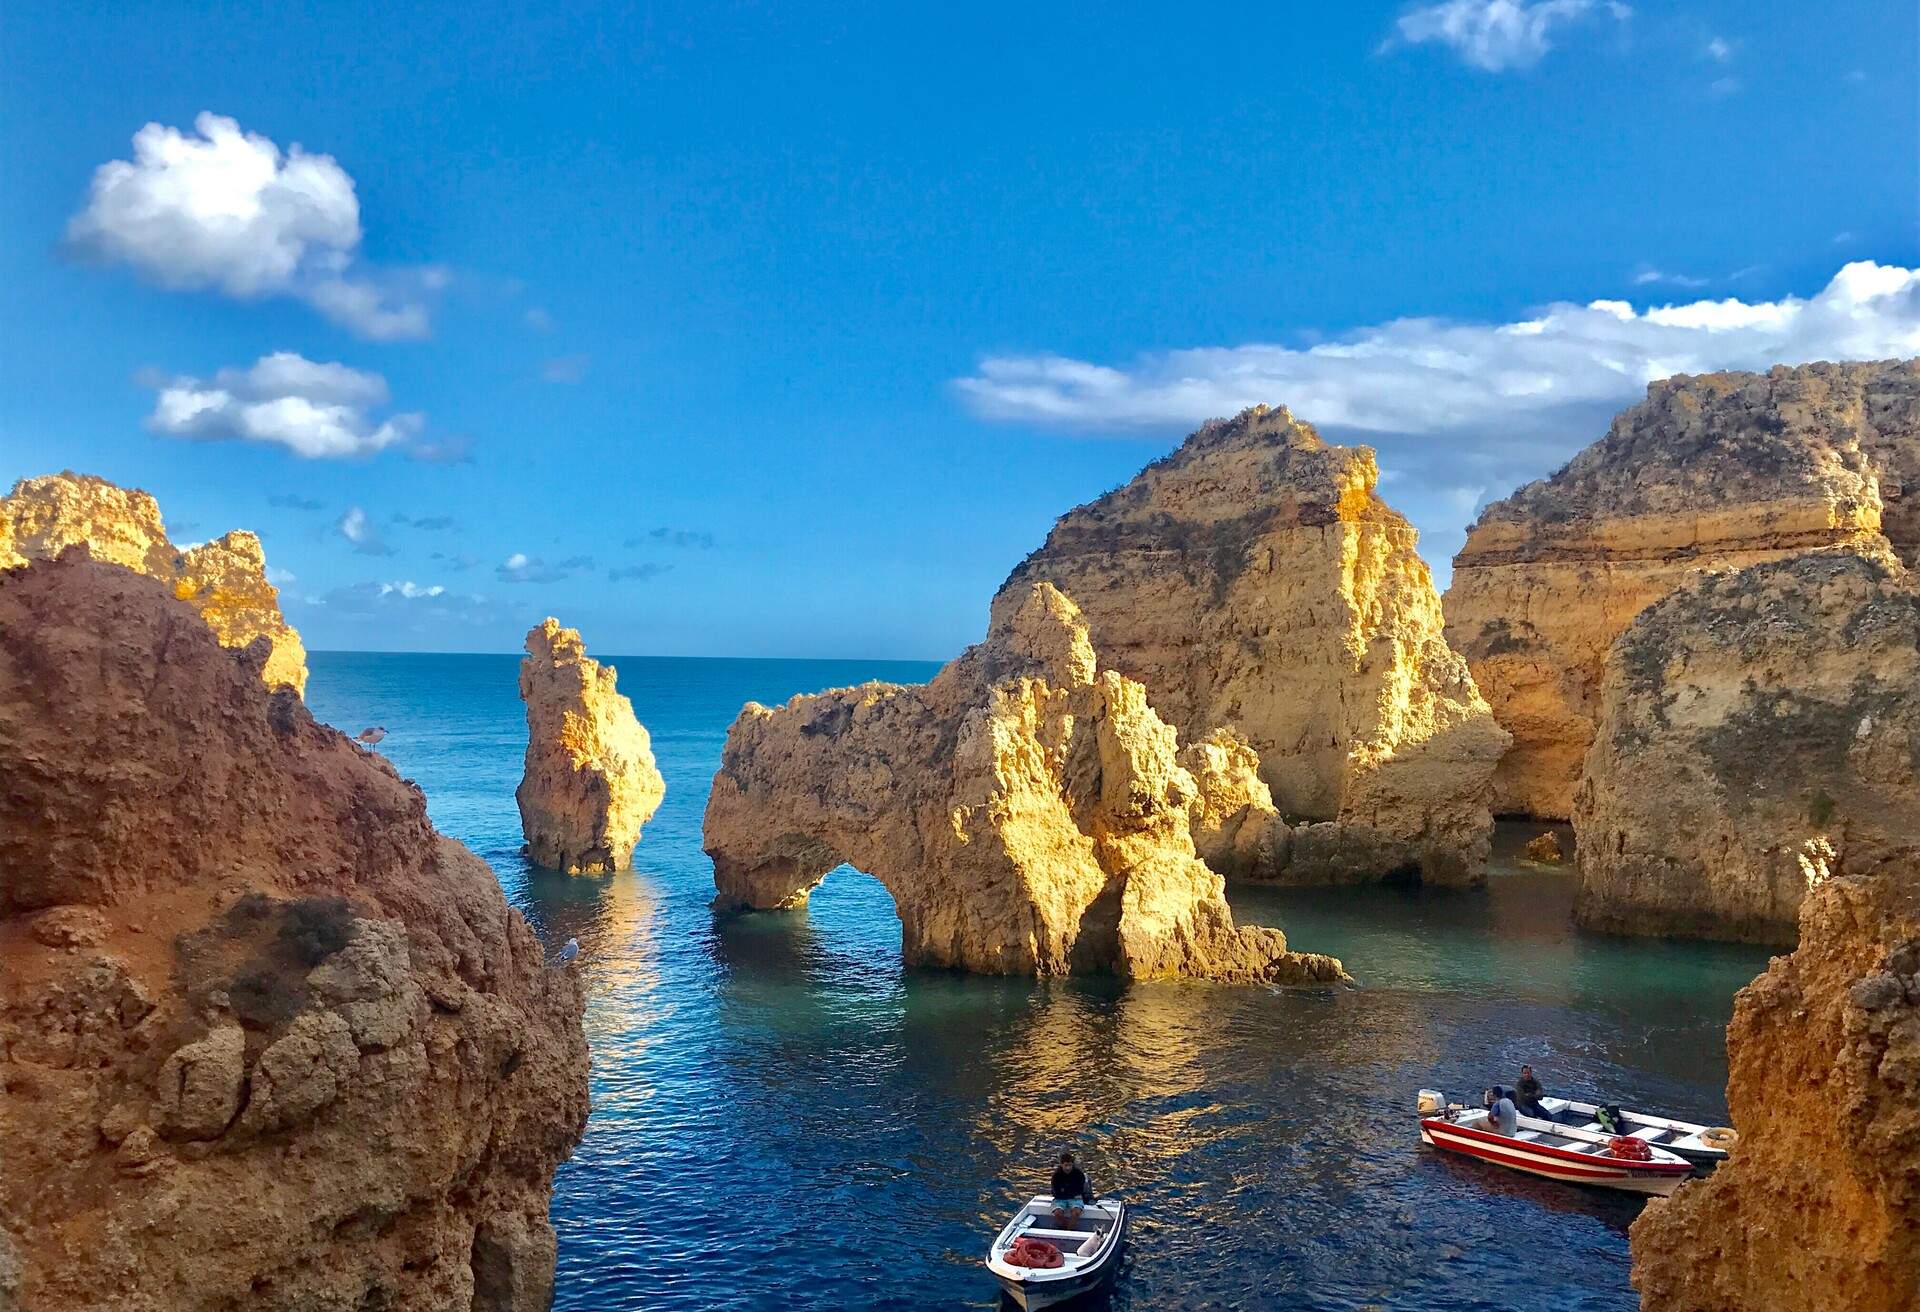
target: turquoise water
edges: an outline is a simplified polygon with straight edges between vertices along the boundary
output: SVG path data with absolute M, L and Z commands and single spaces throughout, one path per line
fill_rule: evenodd
M 1441 1157 L 1419 1145 L 1408 1109 L 1418 1086 L 1471 1095 L 1532 1060 L 1550 1086 L 1720 1120 L 1725 1116 L 1723 1029 L 1735 990 L 1766 964 L 1761 950 L 1604 939 L 1571 928 L 1571 877 L 1513 861 L 1524 831 L 1502 831 L 1492 884 L 1484 894 L 1388 889 L 1233 892 L 1241 919 L 1284 926 L 1297 945 L 1343 956 L 1361 987 L 1297 992 L 1199 985 L 989 979 L 903 969 L 892 905 L 876 881 L 845 869 L 830 877 L 805 912 L 715 920 L 698 827 L 726 728 L 742 704 L 869 678 L 925 679 L 936 667 L 915 663 L 619 659 L 620 685 L 649 729 L 669 791 L 627 874 L 566 878 L 526 868 L 513 798 L 525 739 L 513 657 L 314 653 L 308 699 L 316 715 L 349 732 L 386 725 L 385 753 L 426 791 L 434 821 L 491 862 L 510 898 L 552 945 L 577 936 L 587 981 L 594 1112 L 584 1142 L 558 1175 L 552 1215 L 561 1240 L 557 1307 L 568 1309 L 952 1308 L 995 1305 L 980 1253 L 1017 1198 L 1043 1188 L 1052 1153 L 1068 1142 L 1083 1153 L 1097 1189 L 1124 1194 L 1137 1210 L 1133 1244 L 1111 1305 L 1123 1309 L 1631 1309 L 1625 1229 L 1640 1205 Z

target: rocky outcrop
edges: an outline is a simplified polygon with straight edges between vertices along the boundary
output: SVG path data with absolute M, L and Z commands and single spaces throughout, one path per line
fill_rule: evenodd
M 530 860 L 539 866 L 574 874 L 628 869 L 644 824 L 655 815 L 666 789 L 652 754 L 649 735 L 636 719 L 630 701 L 616 690 L 616 671 L 587 657 L 580 634 L 550 617 L 528 632 L 519 680 L 529 731 L 523 777 L 516 793 Z
M 1193 775 L 1196 787 L 1189 808 L 1189 829 L 1198 855 L 1210 868 L 1229 879 L 1273 879 L 1287 867 L 1291 854 L 1291 832 L 1275 806 L 1269 788 L 1259 774 L 1259 755 L 1235 730 L 1221 728 L 1205 739 L 1181 749 L 1179 763 Z
M 233 652 L 162 582 L 72 551 L 0 573 L 0 1068 L 6 1148 L 0 1155 L 0 1238 L 21 1308 L 156 1312 L 173 1308 L 534 1310 L 547 1306 L 556 1246 L 546 1215 L 553 1171 L 580 1137 L 588 1108 L 581 985 L 571 969 L 547 967 L 539 943 L 480 859 L 430 827 L 421 794 L 384 761 L 316 722 L 290 688 L 265 687 L 266 640 Z
M 1144 686 L 1156 712 L 1191 743 L 1232 727 L 1250 744 L 1279 813 L 1332 826 L 1294 849 L 1281 876 L 1301 883 L 1415 871 L 1432 882 L 1465 883 L 1481 879 L 1489 844 L 1488 779 L 1508 740 L 1443 636 L 1439 600 L 1409 524 L 1375 495 L 1378 470 L 1370 449 L 1329 445 L 1283 410 L 1256 407 L 1229 421 L 1209 423 L 1122 488 L 1060 518 L 1043 546 L 1015 570 L 994 601 L 996 622 L 1021 605 L 1034 582 L 1048 581 L 1072 598 L 1085 614 L 1094 645 L 1114 670 Z
M 1809 870 L 1855 874 L 1920 868 L 1920 587 L 1894 556 L 1838 549 L 1813 552 L 1739 570 L 1702 575 L 1643 612 L 1612 648 L 1600 701 L 1598 731 L 1574 805 L 1581 883 L 1578 907 L 1582 922 L 1600 928 L 1790 943 Z
M 1872 877 L 1832 877 L 1810 892 L 1801 909 L 1799 945 L 1740 993 L 1727 1034 L 1729 1107 L 1740 1139 L 1732 1158 L 1709 1177 L 1685 1183 L 1671 1199 L 1652 1201 L 1631 1228 L 1632 1276 L 1646 1312 L 1909 1312 L 1920 1305 L 1920 882 L 1909 870 Z
M 1593 739 L 1607 651 L 1638 613 L 1706 569 L 1735 568 L 1832 545 L 1893 548 L 1911 564 L 1920 539 L 1920 361 L 1776 368 L 1765 374 L 1727 373 L 1670 379 L 1650 385 L 1646 400 L 1618 415 L 1607 435 L 1555 474 L 1485 508 L 1458 556 L 1446 600 L 1447 634 L 1515 743 L 1495 775 L 1495 809 L 1550 819 L 1568 818 L 1585 753 Z
M 85 545 L 96 560 L 108 561 L 160 580 L 201 615 L 223 645 L 239 649 L 264 636 L 271 645 L 262 673 L 269 685 L 285 685 L 303 693 L 307 675 L 304 645 L 280 612 L 277 590 L 267 580 L 263 549 L 256 535 L 240 530 L 181 552 L 167 539 L 157 501 L 145 492 L 120 488 L 99 478 L 69 473 L 20 480 L 8 497 L 0 500 L 0 569 L 32 559 L 51 559 L 70 546 Z
M 1083 619 L 1065 595 L 1045 584 L 1031 586 L 1019 606 L 1003 607 L 985 642 L 965 652 L 924 686 L 870 684 L 796 698 L 776 709 L 749 703 L 731 728 L 705 813 L 705 845 L 714 862 L 720 908 L 797 908 L 829 871 L 844 862 L 874 875 L 892 894 L 902 922 L 904 954 L 909 962 L 1002 974 L 1114 973 L 1135 978 L 1183 976 L 1290 982 L 1344 978 L 1337 961 L 1290 952 L 1278 930 L 1235 927 L 1223 895 L 1223 879 L 1197 858 L 1188 826 L 1198 784 L 1180 761 L 1177 733 L 1150 707 L 1142 685 L 1100 665 Z

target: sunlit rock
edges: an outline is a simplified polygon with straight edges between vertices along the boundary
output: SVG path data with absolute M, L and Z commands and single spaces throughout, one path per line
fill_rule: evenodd
M 1652 1200 L 1631 1228 L 1632 1278 L 1646 1312 L 1912 1312 L 1920 1303 L 1920 883 L 1909 868 L 1874 876 L 1830 878 L 1809 894 L 1800 910 L 1799 945 L 1740 993 L 1727 1034 L 1728 1102 L 1739 1141 L 1730 1159 L 1707 1178 L 1688 1182 L 1668 1200 Z
M 873 684 L 794 698 L 779 709 L 749 703 L 731 729 L 709 800 L 704 828 L 721 907 L 769 909 L 798 907 L 828 872 L 844 861 L 876 876 L 896 901 L 908 961 L 999 974 L 1115 973 L 1138 978 L 1177 976 L 1289 982 L 1343 978 L 1337 961 L 1290 952 L 1278 930 L 1234 926 L 1220 877 L 1197 858 L 1188 824 L 1198 785 L 1180 761 L 1177 732 L 1148 705 L 1144 687 L 1099 664 L 1078 609 L 1054 587 L 1031 585 L 1020 606 L 1003 607 L 985 642 L 966 651 L 924 686 Z
M 51 559 L 69 547 L 82 546 L 94 557 L 158 579 L 199 613 L 225 647 L 242 648 L 263 637 L 271 646 L 262 673 L 267 682 L 303 691 L 307 677 L 304 645 L 281 613 L 277 590 L 267 579 L 263 549 L 255 534 L 239 530 L 181 552 L 167 539 L 157 501 L 142 490 L 123 489 L 97 477 L 67 473 L 20 480 L 8 497 L 0 500 L 0 569 L 32 559 Z
M 549 618 L 528 632 L 519 683 L 530 732 L 522 781 L 516 792 L 529 858 L 537 865 L 574 874 L 629 869 L 635 844 L 664 797 L 665 786 L 652 755 L 649 735 L 636 719 L 630 701 L 616 690 L 616 671 L 586 656 L 580 634 Z
M 1286 411 L 1255 407 L 1230 420 L 1209 423 L 1122 488 L 1061 517 L 1043 546 L 1015 569 L 993 604 L 996 622 L 1022 603 L 1034 582 L 1048 581 L 1074 600 L 1085 615 L 1093 646 L 1110 668 L 1144 686 L 1155 710 L 1190 743 L 1231 727 L 1253 748 L 1274 806 L 1288 818 L 1327 823 L 1326 841 L 1293 850 L 1285 876 L 1298 883 L 1415 871 L 1430 882 L 1465 883 L 1482 879 L 1490 842 L 1489 777 L 1508 742 L 1443 633 L 1440 603 L 1410 524 L 1376 495 L 1378 471 L 1370 449 L 1329 445 Z
M 1446 602 L 1447 634 L 1514 742 L 1495 776 L 1495 809 L 1554 820 L 1571 816 L 1574 789 L 1595 730 L 1607 651 L 1638 613 L 1703 570 L 1743 566 L 1829 545 L 1892 546 L 1911 564 L 1920 539 L 1920 361 L 1773 368 L 1770 372 L 1679 376 L 1651 385 L 1646 400 L 1618 415 L 1607 434 L 1550 477 L 1484 509 L 1456 560 Z
M 1597 732 L 1574 805 L 1581 884 L 1578 910 L 1583 923 L 1605 929 L 1790 943 L 1809 877 L 1891 870 L 1911 879 L 1920 868 L 1920 586 L 1892 554 L 1834 547 L 1737 570 L 1700 575 L 1642 613 L 1611 650 L 1600 701 Z

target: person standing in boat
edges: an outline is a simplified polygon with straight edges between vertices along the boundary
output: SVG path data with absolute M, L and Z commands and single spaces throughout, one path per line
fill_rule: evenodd
M 1051 1205 L 1054 1222 L 1059 1229 L 1076 1230 L 1085 1206 L 1094 1202 L 1095 1197 L 1085 1173 L 1076 1163 L 1071 1151 L 1062 1151 L 1051 1177 Z
M 1529 1117 L 1552 1120 L 1552 1114 L 1540 1101 L 1544 1094 L 1543 1085 L 1536 1077 L 1530 1064 L 1523 1064 L 1520 1069 L 1518 1080 L 1513 1092 L 1515 1106 L 1519 1114 Z

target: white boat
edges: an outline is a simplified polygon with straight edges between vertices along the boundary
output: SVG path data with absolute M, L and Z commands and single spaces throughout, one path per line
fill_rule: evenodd
M 1536 1176 L 1583 1185 L 1657 1196 L 1669 1196 L 1694 1171 L 1690 1161 L 1661 1147 L 1647 1145 L 1644 1157 L 1623 1155 L 1612 1145 L 1616 1136 L 1645 1140 L 1642 1135 L 1617 1136 L 1601 1131 L 1529 1117 L 1518 1117 L 1515 1134 L 1508 1136 L 1491 1127 L 1487 1110 L 1446 1103 L 1442 1094 L 1423 1090 L 1420 1095 L 1420 1128 L 1422 1141 L 1434 1147 Z
M 1622 1131 L 1683 1158 L 1700 1170 L 1710 1170 L 1726 1159 L 1737 1138 L 1736 1131 L 1726 1127 L 1713 1127 L 1622 1109 L 1620 1115 Z M 1598 1105 L 1565 1099 L 1548 1097 L 1540 1100 L 1541 1106 L 1550 1112 L 1556 1124 L 1602 1133 L 1606 1132 L 1598 1119 Z
M 1052 1214 L 1052 1199 L 1038 1195 L 1023 1205 L 990 1245 L 987 1265 L 1004 1291 L 1024 1310 L 1047 1308 L 1098 1289 L 1117 1272 L 1125 1241 L 1126 1207 L 1120 1199 L 1106 1198 L 1086 1206 L 1075 1231 L 1056 1228 Z M 1008 1259 L 1019 1256 L 1014 1247 L 1021 1240 L 1039 1241 L 1059 1252 L 1059 1266 L 1021 1266 Z

